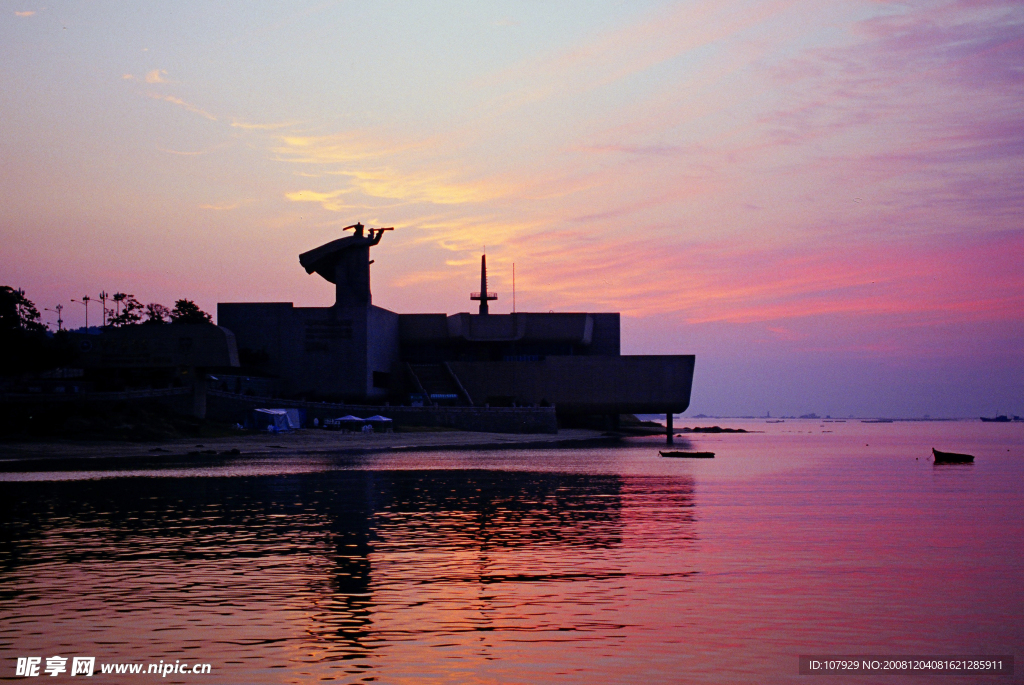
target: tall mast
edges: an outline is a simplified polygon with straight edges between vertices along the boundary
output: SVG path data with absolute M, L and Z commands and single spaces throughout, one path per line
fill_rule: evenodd
M 486 315 L 489 313 L 488 306 L 488 301 L 497 300 L 497 293 L 487 291 L 486 255 L 483 253 L 481 261 L 481 277 L 480 292 L 471 293 L 471 300 L 479 300 L 480 304 L 479 309 L 479 315 Z
M 486 297 L 487 289 L 486 255 L 483 253 L 481 263 L 481 286 L 480 284 L 481 293 L 485 295 L 480 300 L 480 308 L 479 312 L 481 315 L 488 314 L 488 298 Z

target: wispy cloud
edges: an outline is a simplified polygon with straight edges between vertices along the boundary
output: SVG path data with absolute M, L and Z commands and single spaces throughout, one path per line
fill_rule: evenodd
M 14 14 L 19 17 L 28 17 L 33 16 L 37 12 L 29 10 L 30 11 L 15 11 Z
M 413 242 L 434 244 L 444 250 L 459 255 L 475 254 L 483 245 L 500 246 L 511 246 L 519 237 L 529 235 L 542 230 L 547 224 L 542 221 L 525 219 L 511 220 L 495 214 L 472 214 L 461 217 L 452 217 L 445 215 L 425 218 L 412 223 L 419 236 Z M 460 261 L 449 256 L 448 261 L 452 263 Z M 474 259 L 469 259 L 464 263 L 471 263 Z M 499 255 L 497 259 L 505 259 Z
M 339 196 L 354 193 L 365 201 L 373 199 L 409 204 L 457 205 L 482 202 L 504 196 L 509 190 L 507 184 L 497 177 L 475 178 L 456 161 L 440 162 L 438 141 L 430 138 L 405 139 L 370 130 L 352 130 L 335 134 L 318 136 L 282 135 L 277 138 L 280 143 L 271 149 L 277 160 L 315 170 L 294 172 L 303 177 L 345 179 L 342 187 L 289 191 L 285 196 L 292 201 L 315 201 L 328 211 L 340 211 L 354 207 L 350 201 L 340 202 Z
M 345 195 L 350 193 L 355 189 L 346 189 L 342 190 L 337 190 L 324 193 L 310 190 L 303 190 L 285 193 L 285 197 L 289 200 L 295 202 L 308 202 L 319 203 L 324 209 L 335 212 L 342 211 L 346 209 L 353 208 L 353 205 L 343 202 L 340 198 Z
M 374 197 L 415 202 L 425 202 L 435 204 L 460 204 L 478 202 L 499 197 L 504 189 L 495 183 L 488 181 L 455 181 L 449 176 L 444 174 L 425 172 L 402 173 L 389 169 L 370 171 L 348 171 L 339 173 L 350 178 L 351 183 L 365 194 Z
M 528 265 L 520 271 L 520 291 L 552 308 L 579 307 L 583 303 L 592 308 L 620 310 L 631 316 L 663 315 L 693 324 L 717 322 L 738 323 L 765 322 L 787 328 L 786 321 L 801 321 L 828 316 L 900 316 L 905 325 L 930 326 L 1020 320 L 1024 302 L 1015 255 L 1024 250 L 1024 231 L 970 238 L 895 239 L 869 243 L 847 241 L 823 252 L 818 245 L 753 248 L 729 241 L 674 243 L 668 236 L 637 236 L 593 241 L 582 231 L 521 232 L 507 245 L 505 259 Z
M 155 69 L 146 73 L 145 78 L 145 82 L 149 84 L 167 83 L 167 81 L 162 77 L 168 73 L 164 70 L 159 69 Z
M 765 2 L 742 2 L 736 3 L 704 2 L 690 3 L 653 13 L 642 20 L 594 37 L 568 50 L 528 60 L 512 68 L 479 81 L 473 85 L 484 88 L 502 86 L 505 90 L 498 100 L 503 107 L 522 107 L 546 98 L 573 96 L 623 80 L 737 34 L 779 15 L 795 4 L 795 0 L 776 0 Z
M 295 126 L 297 122 L 263 123 L 250 123 L 237 120 L 233 120 L 231 124 L 232 127 L 248 130 L 276 130 Z
M 905 124 L 926 123 L 923 133 L 954 129 L 963 124 L 998 116 L 997 110 L 982 111 L 966 97 L 980 97 L 1000 104 L 1020 103 L 1019 96 L 1007 87 L 1019 88 L 1024 82 L 1024 70 L 1020 69 L 1018 56 L 1024 41 L 1024 7 L 1009 0 L 974 2 L 967 0 L 946 1 L 919 7 L 907 7 L 897 14 L 872 18 L 855 26 L 856 41 L 846 47 L 816 47 L 781 65 L 775 71 L 776 82 L 792 105 L 763 119 L 780 125 L 779 133 L 793 141 L 837 133 L 883 121 Z M 962 95 L 951 99 L 951 91 Z
M 280 160 L 293 163 L 322 165 L 327 164 L 334 165 L 343 163 L 384 157 L 426 146 L 426 141 L 404 142 L 388 139 L 385 135 L 365 130 L 353 130 L 330 135 L 314 136 L 285 135 L 279 138 L 279 144 L 272 149 Z
M 217 121 L 217 117 L 202 109 L 188 103 L 176 97 L 169 95 L 164 95 L 156 93 L 149 93 L 148 96 L 153 99 L 165 101 L 176 105 L 183 108 L 188 111 L 199 115 L 212 121 Z
M 426 203 L 440 205 L 452 205 L 479 202 L 496 197 L 502 193 L 501 187 L 489 182 L 454 182 L 442 175 L 418 172 L 400 172 L 387 168 L 373 170 L 352 170 L 331 172 L 331 176 L 347 176 L 349 186 L 324 193 L 307 190 L 286 193 L 287 198 L 294 201 L 319 201 L 323 207 L 332 211 L 339 211 L 352 205 L 336 201 L 339 196 L 356 191 L 368 197 L 412 203 Z

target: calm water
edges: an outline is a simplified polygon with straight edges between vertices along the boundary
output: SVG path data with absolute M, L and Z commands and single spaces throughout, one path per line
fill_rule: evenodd
M 231 460 L 194 469 L 183 463 L 136 471 L 44 470 L 8 463 L 0 476 L 0 678 L 14 680 L 16 656 L 96 656 L 99 662 L 199 661 L 213 664 L 212 676 L 167 676 L 165 682 L 291 683 L 320 681 L 401 683 L 924 682 L 1023 682 L 1024 663 L 1014 676 L 797 676 L 798 654 L 1024 654 L 1024 424 L 883 423 L 727 422 L 765 433 L 693 437 L 693 447 L 717 452 L 713 461 L 659 459 L 659 440 L 636 440 L 619 449 L 428 453 L 322 459 Z M 935 467 L 929 459 L 931 446 L 977 454 L 975 465 Z

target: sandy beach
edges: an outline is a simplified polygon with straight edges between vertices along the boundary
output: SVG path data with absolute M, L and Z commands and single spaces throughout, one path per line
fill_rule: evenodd
M 43 440 L 0 444 L 0 460 L 53 459 L 145 458 L 150 459 L 166 456 L 255 455 L 297 455 L 343 453 L 352 454 L 402 450 L 540 448 L 611 444 L 618 440 L 617 436 L 586 429 L 562 429 L 556 434 L 506 434 L 460 431 L 437 431 L 382 433 L 345 433 L 323 430 L 307 429 L 288 433 L 241 433 L 236 436 L 212 438 L 189 438 L 152 442 Z

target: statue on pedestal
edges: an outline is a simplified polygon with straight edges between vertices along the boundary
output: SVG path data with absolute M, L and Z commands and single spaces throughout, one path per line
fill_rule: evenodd
M 368 229 L 368 236 L 364 232 L 365 228 L 360 222 L 342 230 L 354 229 L 353 235 L 337 239 L 300 255 L 298 260 L 309 274 L 316 273 L 336 285 L 336 306 L 350 306 L 371 305 L 369 265 L 373 262 L 369 259 L 369 248 L 379 243 L 385 231 L 395 230 L 391 228 Z

